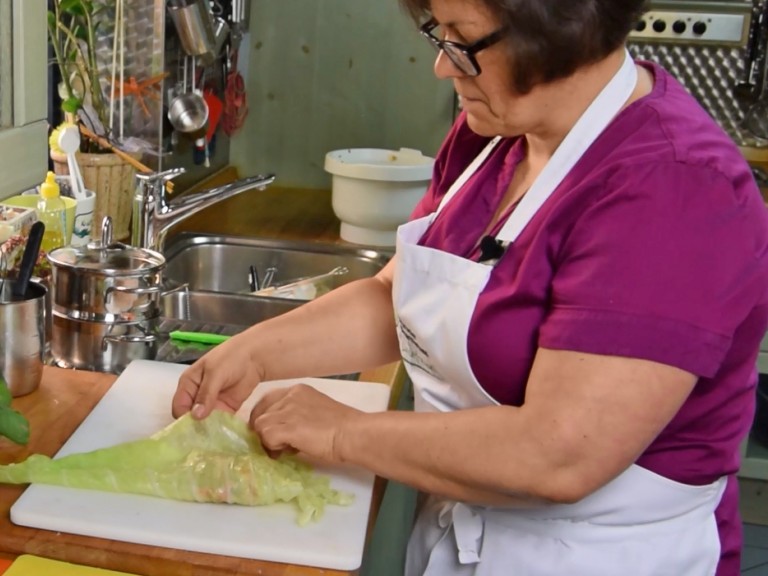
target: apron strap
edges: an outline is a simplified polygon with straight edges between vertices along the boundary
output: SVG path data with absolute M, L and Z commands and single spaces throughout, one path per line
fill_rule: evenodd
M 475 509 L 460 502 L 450 501 L 443 504 L 438 514 L 438 525 L 445 531 L 441 539 L 446 537 L 452 526 L 458 555 L 458 562 L 463 565 L 480 563 L 480 549 L 483 538 L 484 528 L 484 519 Z M 432 558 L 430 553 L 430 563 Z M 425 572 L 429 574 L 429 569 Z
M 464 185 L 468 180 L 477 170 L 496 146 L 501 139 L 501 136 L 496 136 L 490 141 L 480 153 L 473 160 L 451 186 L 442 199 L 437 209 L 432 215 L 433 219 Z
M 633 92 L 637 82 L 637 73 L 634 62 L 629 52 L 625 48 L 623 64 L 620 68 L 583 113 L 558 147 L 500 231 L 497 237 L 504 247 L 516 239 L 541 206 L 549 197 L 586 151 L 619 112 Z M 496 135 L 473 160 L 452 185 L 442 199 L 437 209 L 431 216 L 432 220 L 456 194 L 483 163 L 502 138 Z
M 624 60 L 620 68 L 582 114 L 557 148 L 552 156 L 534 181 L 496 237 L 506 245 L 514 242 L 539 209 L 560 184 L 573 167 L 623 107 L 633 92 L 637 82 L 637 71 L 631 55 L 625 49 Z

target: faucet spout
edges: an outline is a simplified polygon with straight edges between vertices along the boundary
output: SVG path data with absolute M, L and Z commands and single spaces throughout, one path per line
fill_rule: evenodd
M 162 251 L 168 231 L 175 225 L 192 215 L 220 201 L 250 190 L 263 190 L 276 179 L 273 174 L 252 176 L 227 184 L 188 195 L 169 201 L 165 194 L 165 183 L 175 176 L 183 172 L 183 169 L 174 169 L 162 173 L 147 175 L 137 174 L 137 187 L 133 202 L 132 246 Z

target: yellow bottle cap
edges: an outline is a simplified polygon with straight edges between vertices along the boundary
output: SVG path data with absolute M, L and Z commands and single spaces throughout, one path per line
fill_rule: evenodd
M 56 181 L 54 172 L 48 171 L 45 181 L 40 185 L 40 194 L 43 198 L 47 199 L 54 198 L 60 196 L 60 189 L 58 184 Z

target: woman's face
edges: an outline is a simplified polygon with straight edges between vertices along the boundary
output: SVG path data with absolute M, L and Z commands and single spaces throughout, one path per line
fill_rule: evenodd
M 539 85 L 526 95 L 519 95 L 514 90 L 511 72 L 512 64 L 505 39 L 475 54 L 481 73 L 477 76 L 469 76 L 460 71 L 443 52 L 439 52 L 433 67 L 438 78 L 453 80 L 455 90 L 459 94 L 470 127 L 474 132 L 486 136 L 514 136 L 534 131 L 539 119 L 546 118 L 547 111 L 546 98 L 541 98 L 536 94 L 541 91 Z M 433 0 L 431 6 L 433 16 L 440 25 L 441 39 L 466 44 L 470 44 L 497 30 L 501 25 L 488 11 L 480 0 Z

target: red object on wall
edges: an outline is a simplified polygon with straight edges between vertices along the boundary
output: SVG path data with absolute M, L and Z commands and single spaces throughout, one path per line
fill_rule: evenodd
M 245 86 L 243 78 L 237 70 L 237 51 L 232 54 L 232 71 L 227 76 L 224 94 L 224 116 L 222 122 L 224 132 L 230 137 L 239 130 L 243 125 L 248 113 L 248 107 Z
M 208 125 L 206 136 L 206 142 L 210 142 L 220 122 L 224 106 L 222 101 L 211 89 L 207 88 L 204 91 L 203 96 L 209 110 Z

